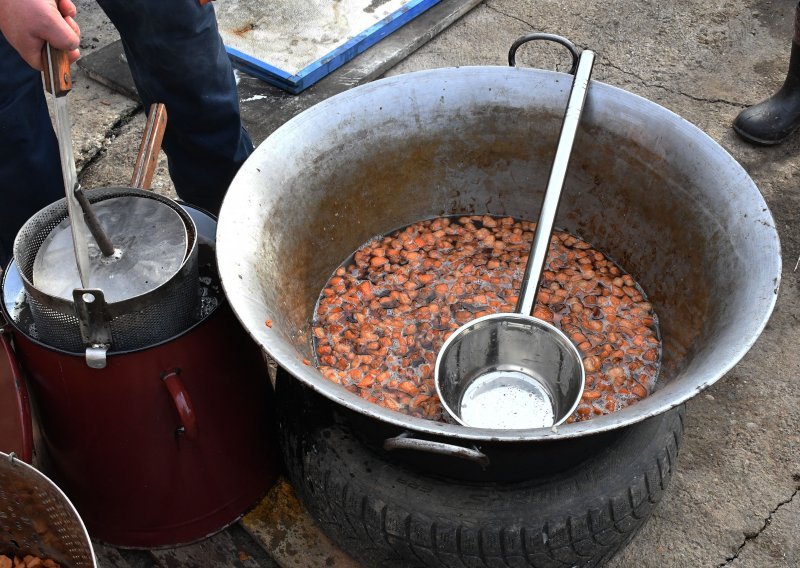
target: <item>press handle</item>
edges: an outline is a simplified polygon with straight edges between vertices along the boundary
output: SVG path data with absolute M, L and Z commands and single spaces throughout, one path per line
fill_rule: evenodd
M 170 395 L 182 425 L 178 432 L 184 437 L 190 440 L 196 440 L 198 434 L 197 417 L 192 403 L 180 377 L 180 369 L 175 369 L 162 375 L 162 380 Z
M 42 58 L 45 89 L 56 97 L 61 97 L 66 95 L 72 88 L 72 83 L 69 58 L 67 51 L 55 49 L 47 42 L 42 49 Z
M 167 121 L 167 112 L 164 103 L 153 103 L 150 108 L 135 164 L 131 182 L 132 187 L 140 189 L 150 189 L 159 155 Z
M 400 449 L 407 450 L 419 451 L 462 459 L 476 463 L 484 469 L 490 464 L 490 458 L 476 448 L 467 448 L 442 442 L 413 438 L 409 432 L 404 432 L 393 438 L 389 438 L 384 441 L 383 448 L 387 451 L 391 451 Z

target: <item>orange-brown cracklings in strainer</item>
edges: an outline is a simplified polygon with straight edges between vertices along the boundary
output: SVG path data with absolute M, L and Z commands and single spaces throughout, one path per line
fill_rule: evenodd
M 15 556 L 0 555 L 0 568 L 60 568 L 61 565 L 50 559 L 44 559 L 31 555 L 27 555 L 23 557 Z

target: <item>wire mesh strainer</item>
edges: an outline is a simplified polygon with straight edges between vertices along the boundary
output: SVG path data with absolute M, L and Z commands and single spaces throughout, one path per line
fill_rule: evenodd
M 132 188 L 112 187 L 86 192 L 90 203 L 126 196 L 156 200 L 172 208 L 187 228 L 187 252 L 182 264 L 175 274 L 158 287 L 144 294 L 108 303 L 99 289 L 77 289 L 72 300 L 45 293 L 34 285 L 33 270 L 39 248 L 51 232 L 67 215 L 66 201 L 62 199 L 43 209 L 27 221 L 17 235 L 14 245 L 14 254 L 28 298 L 38 337 L 43 342 L 53 347 L 74 353 L 86 350 L 88 365 L 93 366 L 105 366 L 105 352 L 128 351 L 147 347 L 165 340 L 188 328 L 197 318 L 199 296 L 196 228 L 190 216 L 175 202 L 152 192 Z
M 44 559 L 48 558 L 71 568 L 93 568 L 97 566 L 89 536 L 81 519 L 71 502 L 51 480 L 31 466 L 18 459 L 14 455 L 0 452 L 0 553 L 15 556 L 33 555 Z

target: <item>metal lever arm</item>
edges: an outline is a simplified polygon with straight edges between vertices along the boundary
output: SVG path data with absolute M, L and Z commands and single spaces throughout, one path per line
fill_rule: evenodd
M 114 246 L 106 234 L 95 214 L 88 199 L 79 184 L 74 190 L 75 196 L 84 214 L 84 219 L 89 230 L 96 241 L 102 253 L 105 257 L 109 257 L 113 255 L 115 251 Z
M 65 95 L 71 90 L 72 83 L 67 52 L 57 50 L 48 43 L 44 46 L 42 55 L 46 88 L 54 97 L 55 128 L 57 136 L 67 207 L 70 221 L 74 251 L 81 283 L 84 289 L 89 287 L 89 261 L 87 237 L 87 230 L 79 203 L 74 193 L 74 189 L 78 185 L 71 136 L 71 124 Z

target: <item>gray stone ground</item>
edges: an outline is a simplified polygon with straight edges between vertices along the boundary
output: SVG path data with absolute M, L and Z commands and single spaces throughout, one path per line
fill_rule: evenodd
M 516 37 L 531 31 L 547 31 L 567 36 L 580 46 L 593 48 L 599 55 L 594 78 L 628 90 L 659 103 L 699 126 L 743 164 L 763 193 L 774 214 L 782 241 L 784 270 L 777 306 L 769 325 L 748 355 L 723 379 L 689 403 L 687 429 L 677 472 L 668 493 L 640 534 L 611 564 L 614 568 L 653 567 L 800 567 L 800 381 L 799 291 L 795 266 L 800 254 L 800 133 L 778 148 L 754 148 L 740 141 L 729 127 L 737 112 L 771 94 L 780 86 L 786 70 L 796 1 L 788 0 L 685 0 L 678 2 L 650 0 L 614 0 L 603 2 L 568 0 L 487 0 L 389 72 L 395 74 L 441 66 L 484 64 L 504 65 L 508 47 Z M 105 88 L 76 70 L 72 103 L 76 151 L 84 187 L 128 183 L 144 117 L 134 102 Z M 84 55 L 116 39 L 116 33 L 92 0 L 78 0 Z M 163 156 L 154 186 L 158 191 L 171 192 Z M 522 61 L 543 62 L 550 56 L 530 50 L 519 56 Z

